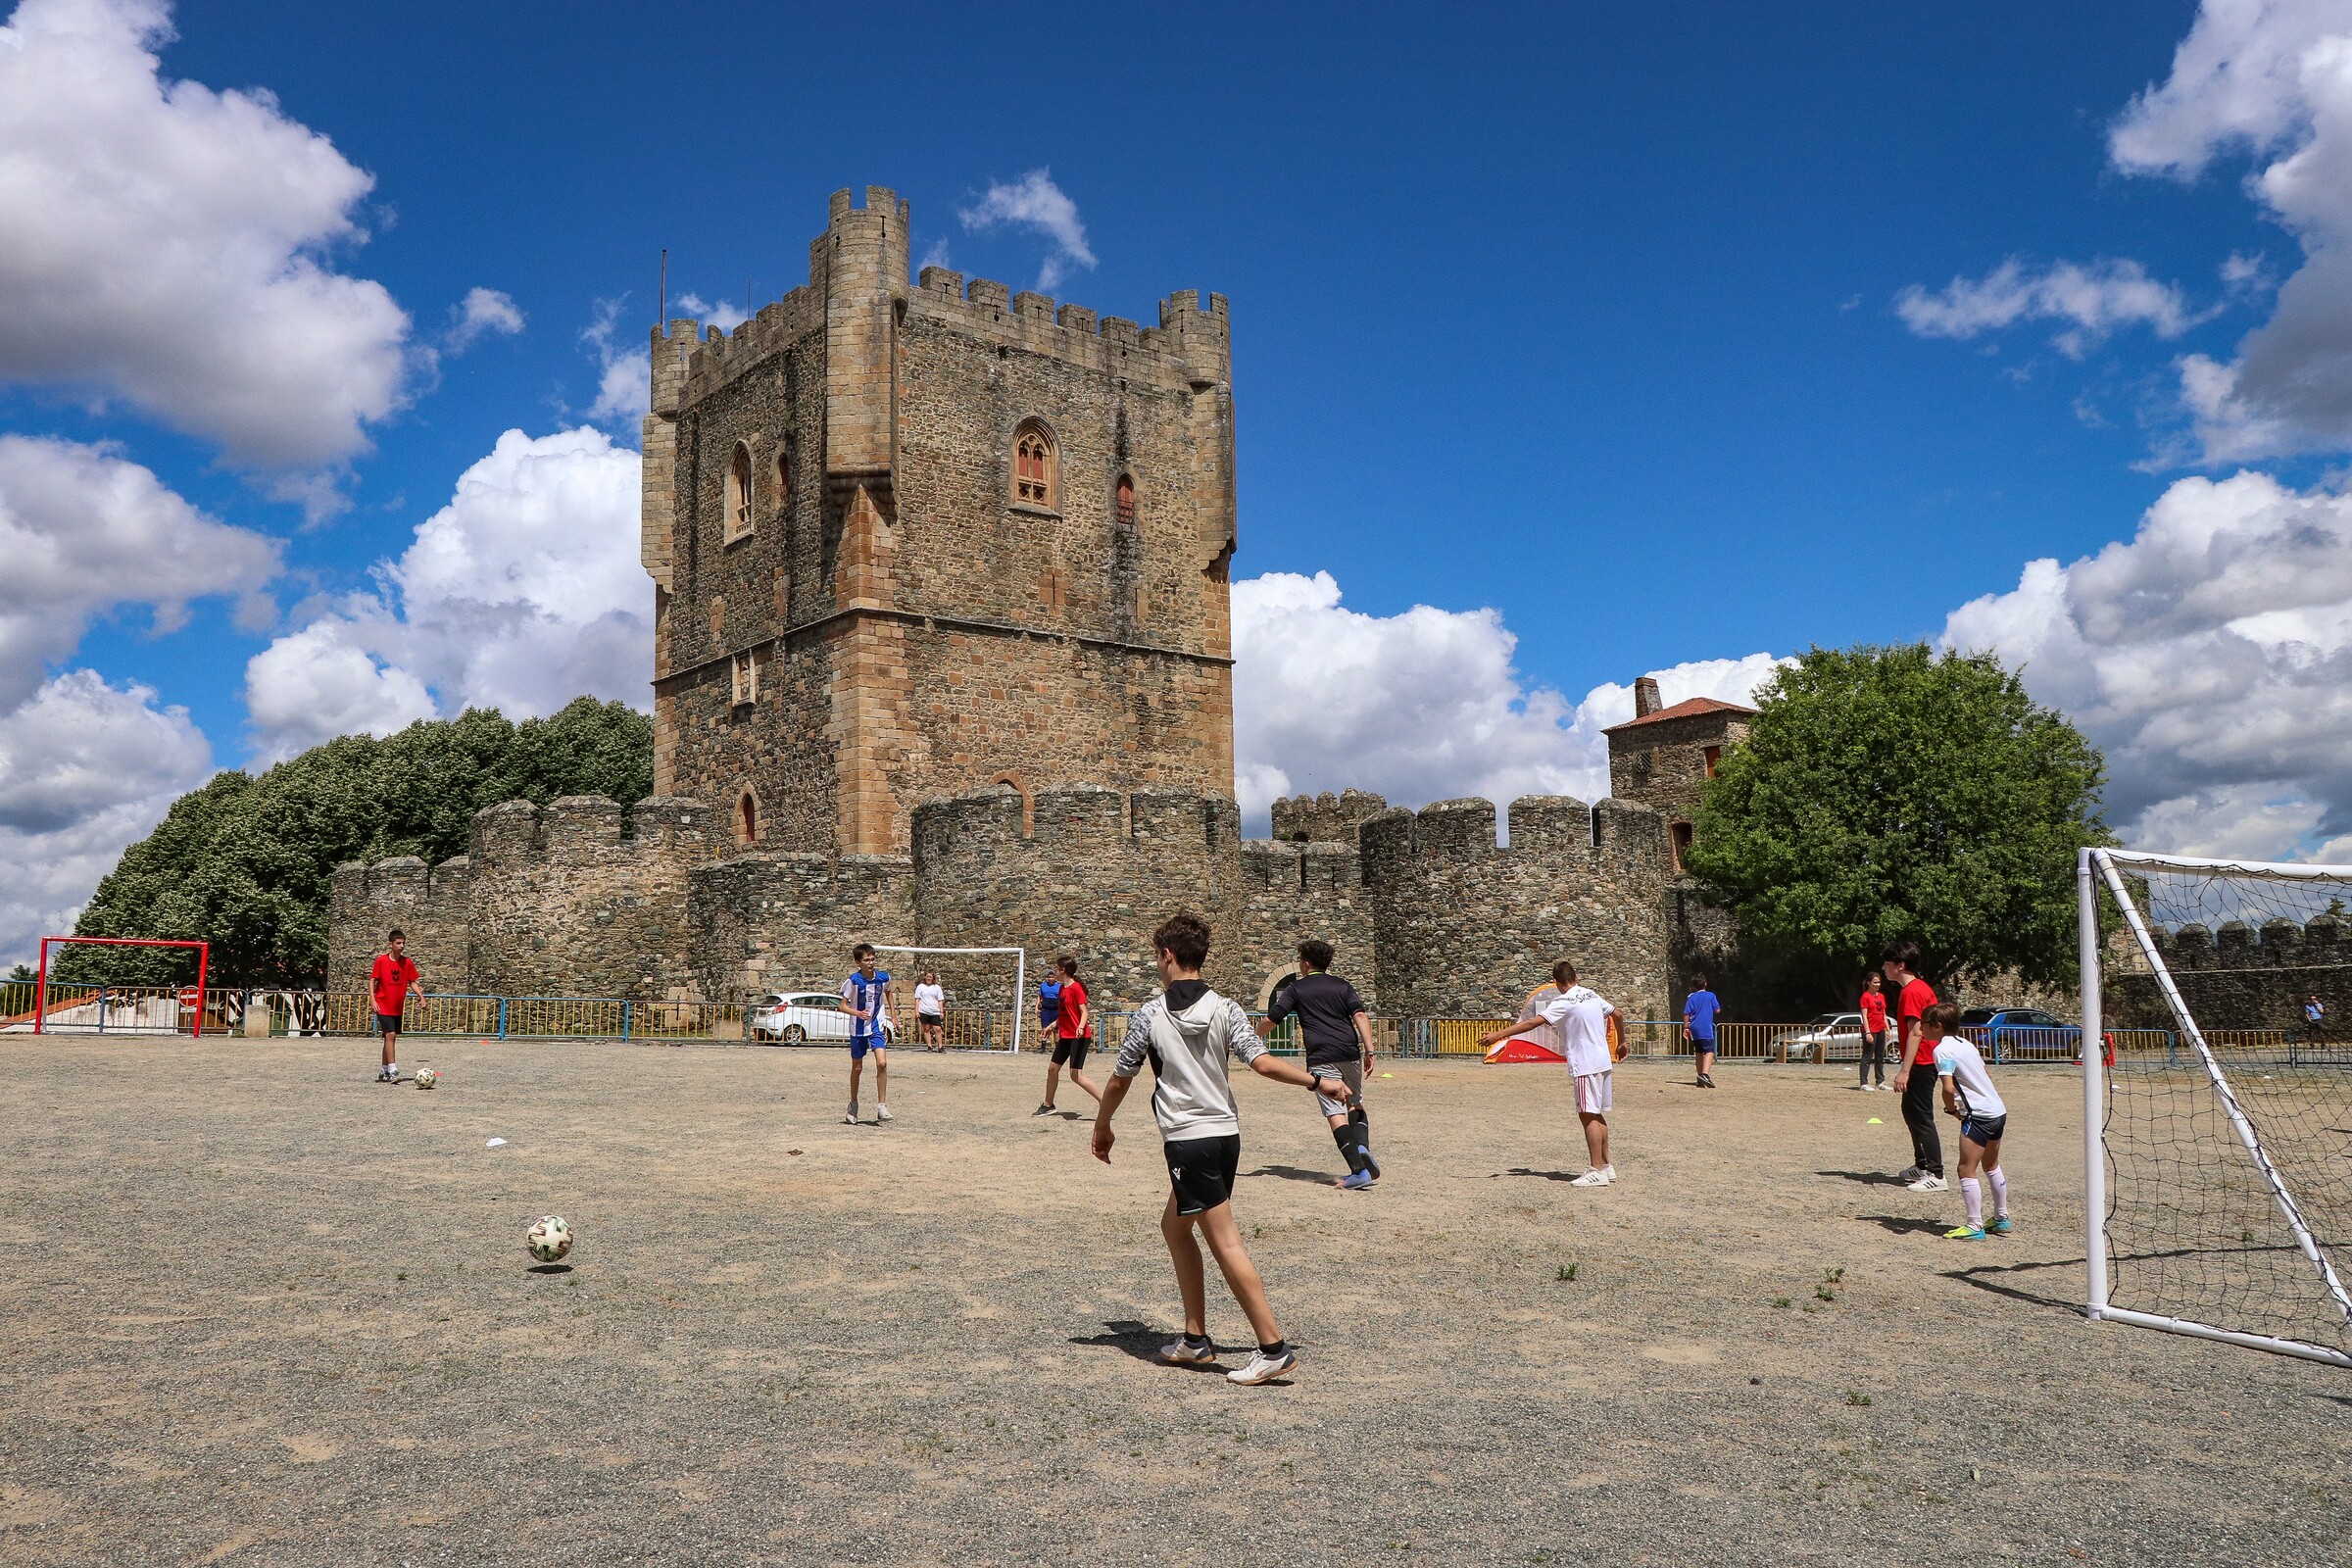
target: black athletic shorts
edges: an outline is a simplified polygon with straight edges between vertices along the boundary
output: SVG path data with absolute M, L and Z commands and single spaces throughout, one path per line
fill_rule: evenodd
M 1086 1057 L 1093 1045 L 1093 1040 L 1090 1035 L 1056 1039 L 1052 1059 L 1054 1065 L 1067 1065 L 1074 1071 L 1082 1068 Z
M 376 1031 L 380 1034 L 393 1034 L 401 1032 L 402 1024 L 402 1015 L 398 1013 L 387 1014 L 378 1012 L 374 1014 Z
M 1962 1137 L 1981 1146 L 1988 1146 L 2001 1140 L 2004 1136 L 2007 1117 L 2005 1113 L 2000 1117 L 1982 1118 L 1971 1115 L 1963 1117 L 1961 1128 Z
M 1240 1142 L 1238 1135 L 1163 1143 L 1179 1215 L 1197 1215 L 1230 1201 L 1238 1172 Z

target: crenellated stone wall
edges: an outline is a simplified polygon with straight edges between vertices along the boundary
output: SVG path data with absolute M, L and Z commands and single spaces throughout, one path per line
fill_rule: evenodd
M 1509 807 L 1510 845 L 1498 848 L 1495 807 L 1483 799 L 1437 802 L 1417 813 L 1395 808 L 1361 825 L 1363 879 L 1371 890 L 1384 1007 L 1402 1015 L 1492 1015 L 1513 1013 L 1528 992 L 1547 981 L 1551 964 L 1563 956 L 1577 964 L 1582 978 L 1633 1017 L 1662 1017 L 1672 992 L 1663 892 L 1670 873 L 1663 819 L 1648 808 L 1607 799 L 1592 807 L 1568 797 L 1523 797 Z
M 418 857 L 398 857 L 371 863 L 347 862 L 333 871 L 330 888 L 327 988 L 348 994 L 368 991 L 374 957 L 382 951 L 390 929 L 401 928 L 407 939 L 405 953 L 415 961 L 426 990 L 453 991 L 465 988 L 471 970 L 471 877 L 468 858 L 460 856 L 429 869 Z

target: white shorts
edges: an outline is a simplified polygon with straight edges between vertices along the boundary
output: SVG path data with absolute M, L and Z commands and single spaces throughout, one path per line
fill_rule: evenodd
M 1577 1109 L 1583 1114 L 1604 1114 L 1613 1107 L 1612 1071 L 1605 1070 L 1596 1074 L 1575 1076 Z

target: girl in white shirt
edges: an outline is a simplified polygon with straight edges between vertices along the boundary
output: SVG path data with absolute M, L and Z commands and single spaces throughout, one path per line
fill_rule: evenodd
M 918 1020 L 918 1041 L 925 1049 L 934 1053 L 944 1053 L 944 989 L 939 985 L 935 971 L 926 971 L 913 991 Z

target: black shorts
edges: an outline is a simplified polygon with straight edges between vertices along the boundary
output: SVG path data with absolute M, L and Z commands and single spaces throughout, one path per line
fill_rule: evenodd
M 402 1017 L 400 1013 L 387 1014 L 379 1012 L 374 1014 L 376 1030 L 378 1034 L 393 1034 L 401 1031 Z
M 943 1018 L 940 1014 L 918 1013 L 918 1024 L 926 1026 L 937 1026 L 943 1023 Z
M 1092 1036 L 1077 1036 L 1068 1038 L 1057 1038 L 1054 1044 L 1052 1058 L 1054 1064 L 1060 1065 L 1066 1064 L 1074 1071 L 1082 1068 L 1086 1057 L 1093 1045 Z
M 1971 1115 L 1962 1117 L 1961 1134 L 1964 1139 L 1982 1146 L 1988 1146 L 2001 1140 L 2005 1132 L 2007 1115 L 1990 1118 L 1981 1118 Z
M 1191 1217 L 1230 1201 L 1238 1172 L 1241 1140 L 1237 1134 L 1223 1137 L 1164 1142 L 1163 1146 L 1179 1214 Z

